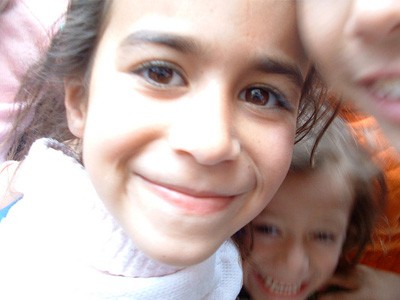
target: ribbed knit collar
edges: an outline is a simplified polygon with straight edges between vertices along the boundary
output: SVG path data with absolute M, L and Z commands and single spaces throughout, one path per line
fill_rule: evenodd
M 168 299 L 234 299 L 239 292 L 241 285 L 242 275 L 238 251 L 231 241 L 225 242 L 216 253 L 200 264 L 184 268 L 166 265 L 151 259 L 138 249 L 120 226 L 108 212 L 94 190 L 85 170 L 70 154 L 65 146 L 52 140 L 42 139 L 34 143 L 27 158 L 18 171 L 15 188 L 24 193 L 23 199 L 16 203 L 7 216 L 0 224 L 0 236 L 6 247 L 0 247 L 0 279 L 11 280 L 14 271 L 15 282 L 19 284 L 25 276 L 35 289 L 39 289 L 40 284 L 46 284 L 49 294 L 51 289 L 68 291 L 70 287 L 75 298 L 82 294 L 89 299 L 110 299 L 118 295 L 124 295 L 125 299 L 155 299 L 168 292 Z M 56 278 L 58 283 L 49 287 L 48 282 Z M 6 256 L 19 257 L 15 263 Z M 34 285 L 31 277 L 39 279 Z

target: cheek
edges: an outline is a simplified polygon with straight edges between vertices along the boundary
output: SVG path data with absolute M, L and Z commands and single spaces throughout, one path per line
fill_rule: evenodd
M 254 238 L 254 246 L 250 254 L 253 261 L 256 262 L 256 265 L 261 268 L 266 267 L 274 263 L 274 259 L 282 250 L 282 246 L 280 242 L 276 239 L 270 237 L 268 238 L 260 235 Z
M 270 202 L 282 183 L 288 171 L 291 159 L 291 145 L 285 143 L 286 148 L 282 148 L 279 155 L 274 155 L 264 149 L 261 154 L 263 159 L 255 161 L 257 177 L 256 182 L 257 180 L 255 191 L 253 194 L 252 199 L 248 199 L 245 210 L 242 211 L 246 216 L 247 223 L 256 217 Z
M 324 282 L 329 279 L 335 270 L 338 263 L 339 257 L 341 252 L 341 248 L 337 248 L 339 249 L 333 249 L 329 251 L 322 251 L 319 256 L 319 261 L 318 265 L 321 282 Z
M 257 294 L 258 288 L 256 283 L 256 279 L 254 277 L 254 271 L 253 267 L 249 262 L 245 261 L 244 260 L 243 267 L 243 284 L 247 291 L 249 293 L 253 296 L 255 296 Z
M 266 191 L 269 196 L 265 200 L 269 202 L 272 195 L 274 195 L 287 173 L 291 161 L 294 143 L 294 126 L 281 126 L 262 131 L 265 134 L 260 134 L 259 140 L 255 139 L 254 138 L 250 147 L 251 154 L 255 163 L 259 178 L 259 183 Z
M 126 85 L 120 83 L 118 94 L 112 96 L 101 90 L 96 92 L 94 87 L 91 97 L 86 124 L 84 140 L 84 147 L 85 155 L 89 160 L 92 155 L 98 159 L 108 163 L 114 163 L 122 164 L 134 154 L 137 149 L 155 137 L 162 129 L 165 122 L 160 113 L 153 113 L 161 111 L 161 109 L 155 110 L 154 105 L 144 97 L 137 93 L 133 93 Z M 119 77 L 121 82 L 124 82 L 123 78 Z M 127 90 L 131 92 L 121 92 Z
M 251 276 L 252 271 L 253 269 L 252 264 L 250 260 L 250 257 L 247 257 L 247 259 L 244 259 L 243 262 L 243 276 L 244 284 L 247 285 L 252 281 Z
M 345 68 L 348 63 L 341 63 L 344 49 L 349 45 L 343 40 L 347 38 L 344 33 L 347 20 L 347 11 L 351 11 L 348 5 L 351 5 L 351 1 L 332 1 L 304 0 L 299 3 L 299 24 L 302 41 L 304 46 L 311 58 L 316 64 L 319 71 L 334 85 L 341 84 L 341 81 L 347 81 L 341 78 L 345 72 L 340 68 Z

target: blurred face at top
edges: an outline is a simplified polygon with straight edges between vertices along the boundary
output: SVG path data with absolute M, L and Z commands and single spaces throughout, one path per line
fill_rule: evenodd
M 98 194 L 138 247 L 154 259 L 170 264 L 183 266 L 197 263 L 212 255 L 223 242 L 258 214 L 269 201 L 285 177 L 291 159 L 298 107 L 303 82 L 310 68 L 310 64 L 301 48 L 296 29 L 295 2 L 277 0 L 225 1 L 205 0 L 145 1 L 117 0 L 112 2 L 109 19 L 98 45 L 92 68 L 87 99 L 72 86 L 68 88 L 66 100 L 70 128 L 75 135 L 83 140 L 83 161 Z
M 345 98 L 352 100 L 362 110 L 375 116 L 393 145 L 400 149 L 400 1 L 396 0 L 298 0 L 299 24 L 305 47 L 315 61 L 319 70 L 338 91 L 343 93 Z

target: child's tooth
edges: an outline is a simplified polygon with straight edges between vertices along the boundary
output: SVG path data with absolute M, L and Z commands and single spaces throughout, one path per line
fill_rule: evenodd
M 279 294 L 290 295 L 297 293 L 299 291 L 301 284 L 295 285 L 290 285 L 274 281 L 271 277 L 267 277 L 264 279 L 265 285 L 265 286 L 275 293 Z
M 400 99 L 400 78 L 391 78 L 393 79 L 383 80 L 379 80 L 374 83 L 372 87 L 372 88 L 374 92 L 378 97 L 395 100 Z

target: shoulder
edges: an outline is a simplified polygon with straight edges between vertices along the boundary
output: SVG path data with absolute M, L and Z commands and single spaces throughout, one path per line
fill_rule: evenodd
M 21 194 L 13 188 L 13 183 L 15 179 L 16 173 L 20 162 L 14 161 L 6 161 L 0 165 L 0 209 L 6 207 L 18 198 Z

